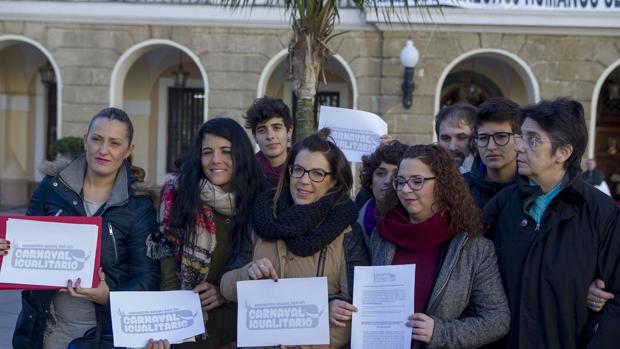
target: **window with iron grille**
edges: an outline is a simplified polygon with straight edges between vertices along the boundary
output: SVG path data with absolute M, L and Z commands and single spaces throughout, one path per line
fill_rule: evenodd
M 173 172 L 175 169 L 175 162 L 187 149 L 190 145 L 192 139 L 203 122 L 204 114 L 204 90 L 195 88 L 186 88 L 170 87 L 168 90 L 168 112 L 167 143 L 166 168 L 167 172 Z
M 319 114 L 318 113 L 319 106 L 323 106 L 340 107 L 340 93 L 336 91 L 317 91 L 315 96 L 313 110 L 315 115 Z M 292 96 L 293 104 L 292 106 L 293 118 L 295 118 L 297 107 L 297 97 L 293 91 Z M 318 127 L 318 118 L 317 118 L 314 125 L 315 129 Z

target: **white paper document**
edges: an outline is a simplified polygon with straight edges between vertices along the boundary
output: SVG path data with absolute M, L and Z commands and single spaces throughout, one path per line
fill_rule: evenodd
M 82 287 L 88 288 L 92 285 L 98 237 L 98 226 L 93 224 L 75 224 L 16 219 L 11 218 L 6 221 L 6 239 L 11 241 L 11 249 L 9 254 L 4 257 L 0 274 L 0 282 L 7 283 L 66 287 L 68 279 L 75 281 L 80 277 Z
M 386 122 L 381 118 L 373 113 L 352 109 L 321 106 L 320 110 L 319 129 L 326 127 L 331 128 L 331 136 L 334 140 L 336 144 L 343 152 L 349 162 L 361 162 L 362 156 L 374 152 L 380 143 L 380 137 L 388 133 L 388 127 Z
M 238 334 L 237 343 L 239 347 L 286 345 L 312 345 L 329 344 L 329 314 L 328 303 L 327 280 L 324 276 L 315 278 L 301 278 L 279 279 L 277 283 L 271 280 L 241 281 L 237 282 L 238 304 L 238 318 L 237 322 Z
M 388 266 L 354 267 L 354 288 L 353 305 L 358 308 L 358 312 L 353 313 L 352 322 L 351 349 L 411 349 L 412 328 L 406 326 L 407 319 L 414 311 L 415 265 L 391 265 Z
M 115 347 L 137 347 L 142 348 L 146 346 L 147 341 L 151 338 L 155 340 L 166 339 L 172 344 L 177 344 L 188 338 L 204 333 L 205 330 L 199 294 L 189 291 L 155 291 L 133 292 L 110 292 L 110 305 Z

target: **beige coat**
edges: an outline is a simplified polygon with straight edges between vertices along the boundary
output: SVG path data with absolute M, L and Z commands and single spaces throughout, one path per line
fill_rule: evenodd
M 253 253 L 253 261 L 262 258 L 268 258 L 272 263 L 280 278 L 317 277 L 320 251 L 311 256 L 303 257 L 298 256 L 289 251 L 283 240 L 267 241 L 257 238 Z M 351 230 L 350 226 L 327 246 L 324 272 L 323 276 L 327 277 L 328 291 L 330 298 L 337 295 L 341 298 L 350 301 L 347 279 L 347 267 L 343 245 L 345 234 Z M 250 280 L 248 273 L 250 263 L 241 268 L 227 272 L 222 277 L 220 287 L 222 295 L 230 301 L 237 301 L 236 281 Z M 344 328 L 333 326 L 330 322 L 330 346 L 305 346 L 301 348 L 340 348 L 347 345 L 350 340 L 350 323 Z

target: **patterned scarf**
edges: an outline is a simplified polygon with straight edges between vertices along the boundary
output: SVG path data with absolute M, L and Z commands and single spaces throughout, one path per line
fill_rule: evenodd
M 202 209 L 196 218 L 195 237 L 192 243 L 183 244 L 183 232 L 169 227 L 169 219 L 176 192 L 176 184 L 177 178 L 175 174 L 165 182 L 160 201 L 160 231 L 164 236 L 171 248 L 166 252 L 160 254 L 160 258 L 174 255 L 181 266 L 178 277 L 181 282 L 181 290 L 191 290 L 200 283 L 206 280 L 210 266 L 211 258 L 216 246 L 216 226 L 214 220 L 214 211 L 224 215 L 230 216 L 234 214 L 235 200 L 233 194 L 224 192 L 221 188 L 204 179 L 201 183 L 201 189 Z

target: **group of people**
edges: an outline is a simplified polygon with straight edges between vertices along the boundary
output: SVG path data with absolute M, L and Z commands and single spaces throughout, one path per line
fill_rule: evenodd
M 231 118 L 213 118 L 203 124 L 159 194 L 135 178 L 127 160 L 133 150 L 131 121 L 121 109 L 106 108 L 93 117 L 84 138 L 85 154 L 67 164 L 49 166 L 28 207 L 27 215 L 101 216 L 103 220 L 102 250 L 99 288 L 82 288 L 79 279 L 60 291 L 23 291 L 21 311 L 13 339 L 14 348 L 65 348 L 70 341 L 93 329 L 99 337 L 109 328 L 109 291 L 192 290 L 200 295 L 206 333 L 174 348 L 235 348 L 236 335 L 236 281 L 323 276 L 327 278 L 329 302 L 330 348 L 345 348 L 350 343 L 352 314 L 359 310 L 352 304 L 354 266 L 416 264 L 414 312 L 404 324 L 412 330 L 412 348 L 615 348 L 620 342 L 620 305 L 614 295 L 620 291 L 620 211 L 612 200 L 583 180 L 579 166 L 588 140 L 582 104 L 565 98 L 522 107 L 504 98 L 492 98 L 477 108 L 463 103 L 443 108 L 436 117 L 437 144 L 410 146 L 388 138 L 372 153 L 364 157 L 360 175 L 361 191 L 351 200 L 353 177 L 349 162 L 325 129 L 290 146 L 293 123 L 288 108 L 281 100 L 265 97 L 256 100 L 245 115 L 246 125 L 261 150 L 256 154 L 244 129 Z M 166 339 L 153 338 L 146 348 L 170 348 Z M 0 256 L 10 253 L 10 242 L 0 239 Z

